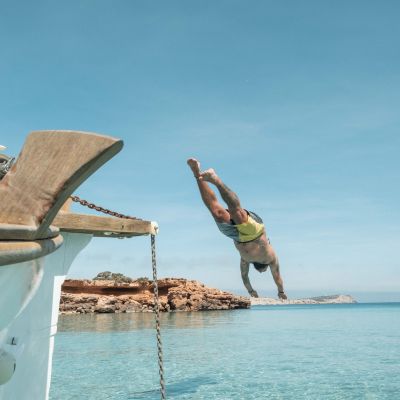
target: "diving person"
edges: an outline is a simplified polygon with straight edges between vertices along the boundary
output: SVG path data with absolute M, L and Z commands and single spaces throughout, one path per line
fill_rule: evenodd
M 204 171 L 200 171 L 200 164 L 195 158 L 191 158 L 186 161 L 193 173 L 198 185 L 202 199 L 204 203 L 211 213 L 220 231 L 226 236 L 233 239 L 235 247 L 239 252 L 241 257 L 240 264 L 241 274 L 243 283 L 251 297 L 258 297 L 257 292 L 253 288 L 249 279 L 249 268 L 251 263 L 259 273 L 264 272 L 270 267 L 271 273 L 278 290 L 278 297 L 281 299 L 287 299 L 283 285 L 283 281 L 280 274 L 279 263 L 277 256 L 267 237 L 263 221 L 256 213 L 242 208 L 238 196 L 224 184 L 213 169 L 208 169 Z M 227 209 L 219 202 L 209 183 L 213 184 L 218 190 L 222 198 L 227 205 Z

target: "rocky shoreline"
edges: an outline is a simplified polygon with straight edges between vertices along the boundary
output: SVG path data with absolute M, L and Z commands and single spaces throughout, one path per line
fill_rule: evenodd
M 146 278 L 132 279 L 119 274 L 114 274 L 110 272 L 99 273 L 95 279 L 74 280 L 70 279 L 66 280 L 62 286 L 61 300 L 59 310 L 61 314 L 113 313 L 153 312 L 153 287 L 152 282 Z M 158 280 L 160 307 L 161 312 L 247 309 L 252 306 L 267 305 L 324 304 L 348 304 L 357 303 L 351 295 L 338 295 L 322 296 L 307 298 L 282 300 L 274 298 L 252 298 L 235 295 L 231 293 L 208 287 L 197 281 L 178 278 L 167 278 Z
M 66 280 L 62 286 L 61 298 L 59 311 L 63 314 L 114 313 L 152 312 L 153 304 L 153 294 L 152 281 L 142 278 L 125 282 L 121 282 L 114 280 L 89 279 L 79 280 Z M 210 288 L 199 282 L 192 280 L 174 278 L 158 279 L 160 302 L 160 308 L 161 312 L 178 311 L 194 311 L 217 310 L 248 309 L 251 304 L 249 298 L 235 295 L 216 289 Z

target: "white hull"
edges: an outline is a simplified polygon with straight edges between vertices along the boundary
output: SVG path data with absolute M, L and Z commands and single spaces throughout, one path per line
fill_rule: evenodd
M 58 313 L 62 284 L 75 257 L 90 241 L 93 235 L 78 233 L 63 233 L 64 243 L 62 247 L 55 252 L 40 259 L 13 265 L 0 267 L 0 348 L 14 355 L 16 362 L 16 368 L 13 376 L 8 382 L 0 386 L 0 400 L 47 400 L 49 395 L 54 338 L 57 331 Z
M 52 131 L 33 131 L 27 138 L 22 151 L 10 170 L 2 169 L 0 180 L 0 400 L 46 400 L 49 393 L 54 336 L 57 330 L 58 314 L 61 286 L 75 257 L 90 241 L 93 236 L 130 237 L 157 233 L 157 224 L 148 221 L 70 213 L 71 195 L 82 182 L 122 149 L 123 144 L 121 140 L 107 136 L 77 131 Z M 64 245 L 59 234 L 60 229 L 63 233 Z M 84 204 L 83 200 L 74 199 Z

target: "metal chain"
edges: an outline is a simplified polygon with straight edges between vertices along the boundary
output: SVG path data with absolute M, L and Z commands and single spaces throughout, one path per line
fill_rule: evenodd
M 162 400 L 166 400 L 166 393 L 164 377 L 163 361 L 162 344 L 161 338 L 160 319 L 160 311 L 159 298 L 157 276 L 156 256 L 155 239 L 155 235 L 151 235 L 152 264 L 153 272 L 153 279 L 154 301 L 154 307 L 155 317 L 157 336 L 157 340 L 158 360 L 160 381 L 161 397 Z
M 14 164 L 15 158 L 11 158 L 3 154 L 1 155 L 0 156 L 0 180 L 9 172 L 13 164 Z
M 156 254 L 155 239 L 155 235 L 151 234 L 151 239 L 152 265 L 153 274 L 154 308 L 156 326 L 158 359 L 160 382 L 161 399 L 164 400 L 166 399 L 166 392 L 164 376 L 163 359 L 162 343 L 161 338 L 160 315 L 159 295 L 158 288 L 157 273 Z M 138 220 L 142 220 L 141 219 L 118 213 L 102 207 L 96 205 L 85 200 L 81 199 L 77 196 L 71 196 L 72 201 L 76 202 L 91 209 L 119 218 Z
M 89 202 L 77 196 L 70 196 L 70 197 L 74 202 L 79 203 L 83 206 L 85 206 L 89 208 L 105 214 L 119 218 L 136 220 L 138 221 L 142 221 L 141 219 L 132 216 L 126 215 L 113 211 L 110 210 Z

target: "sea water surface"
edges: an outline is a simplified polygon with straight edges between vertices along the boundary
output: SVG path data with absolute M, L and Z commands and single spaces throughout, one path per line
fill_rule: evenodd
M 246 310 L 162 314 L 162 334 L 168 399 L 347 399 L 400 399 L 400 302 L 379 304 L 260 306 Z M 160 399 L 158 373 L 154 316 L 147 314 L 132 314 L 69 315 L 60 317 L 53 362 L 53 375 L 50 400 L 89 399 L 97 400 Z

